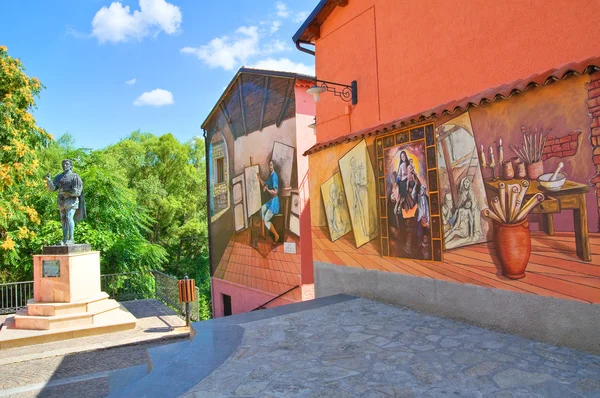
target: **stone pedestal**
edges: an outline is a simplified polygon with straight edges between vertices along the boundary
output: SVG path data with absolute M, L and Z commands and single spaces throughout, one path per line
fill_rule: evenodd
M 65 303 L 84 300 L 97 295 L 101 292 L 100 283 L 100 261 L 99 252 L 95 251 L 51 255 L 43 254 L 34 256 L 34 301 L 39 302 L 58 302 Z
M 0 334 L 0 349 L 45 342 L 132 329 L 136 326 L 136 318 L 117 302 L 101 291 L 100 278 L 100 261 L 99 252 L 90 250 L 90 245 L 44 246 L 43 254 L 34 256 L 34 298 L 27 301 L 27 309 L 21 310 L 12 318 L 8 318 Z

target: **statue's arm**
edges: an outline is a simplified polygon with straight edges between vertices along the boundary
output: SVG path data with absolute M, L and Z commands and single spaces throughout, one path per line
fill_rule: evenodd
M 51 178 L 49 173 L 45 175 L 47 188 L 50 191 L 55 191 L 57 188 L 54 184 Z

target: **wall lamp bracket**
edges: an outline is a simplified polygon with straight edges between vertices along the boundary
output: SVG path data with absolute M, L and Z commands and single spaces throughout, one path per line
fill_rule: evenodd
M 315 79 L 313 87 L 307 89 L 306 93 L 313 95 L 315 102 L 319 102 L 320 93 L 328 92 L 332 92 L 334 96 L 340 97 L 343 101 L 352 103 L 353 106 L 357 104 L 357 80 L 352 81 L 350 85 L 347 85 L 333 82 Z

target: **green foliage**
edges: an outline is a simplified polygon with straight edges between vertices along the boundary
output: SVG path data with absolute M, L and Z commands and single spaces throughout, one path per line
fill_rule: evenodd
M 0 281 L 22 276 L 27 273 L 21 266 L 30 243 L 36 236 L 33 230 L 40 222 L 40 218 L 33 205 L 33 194 L 42 182 L 37 179 L 38 160 L 35 152 L 53 138 L 37 125 L 31 113 L 35 105 L 35 99 L 43 87 L 37 78 L 28 78 L 20 61 L 9 56 L 6 47 L 0 45 Z
M 101 150 L 78 149 L 72 137 L 66 133 L 57 140 L 37 126 L 30 112 L 42 87 L 39 81 L 28 77 L 19 61 L 8 56 L 5 47 L 0 46 L 0 282 L 31 279 L 32 255 L 40 252 L 42 246 L 59 243 L 62 236 L 55 194 L 46 190 L 43 177 L 47 172 L 57 175 L 62 159 L 72 159 L 75 173 L 82 177 L 88 217 L 76 225 L 75 234 L 76 241 L 89 243 L 101 253 L 102 274 L 142 272 L 145 277 L 129 276 L 113 280 L 107 288 L 122 290 L 130 286 L 150 292 L 155 288 L 146 271 L 161 270 L 178 278 L 189 277 L 195 279 L 200 290 L 201 314 L 203 319 L 210 318 L 210 276 L 208 258 L 207 208 L 204 139 L 197 138 L 185 143 L 179 142 L 171 133 L 160 136 L 137 131 L 115 144 Z

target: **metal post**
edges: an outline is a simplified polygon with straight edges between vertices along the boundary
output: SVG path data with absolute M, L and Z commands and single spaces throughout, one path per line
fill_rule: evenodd
M 186 312 L 186 327 L 189 327 L 190 325 L 190 308 L 191 310 L 190 302 L 186 302 L 185 304 Z M 188 280 L 188 276 L 187 275 L 183 278 L 187 281 Z

